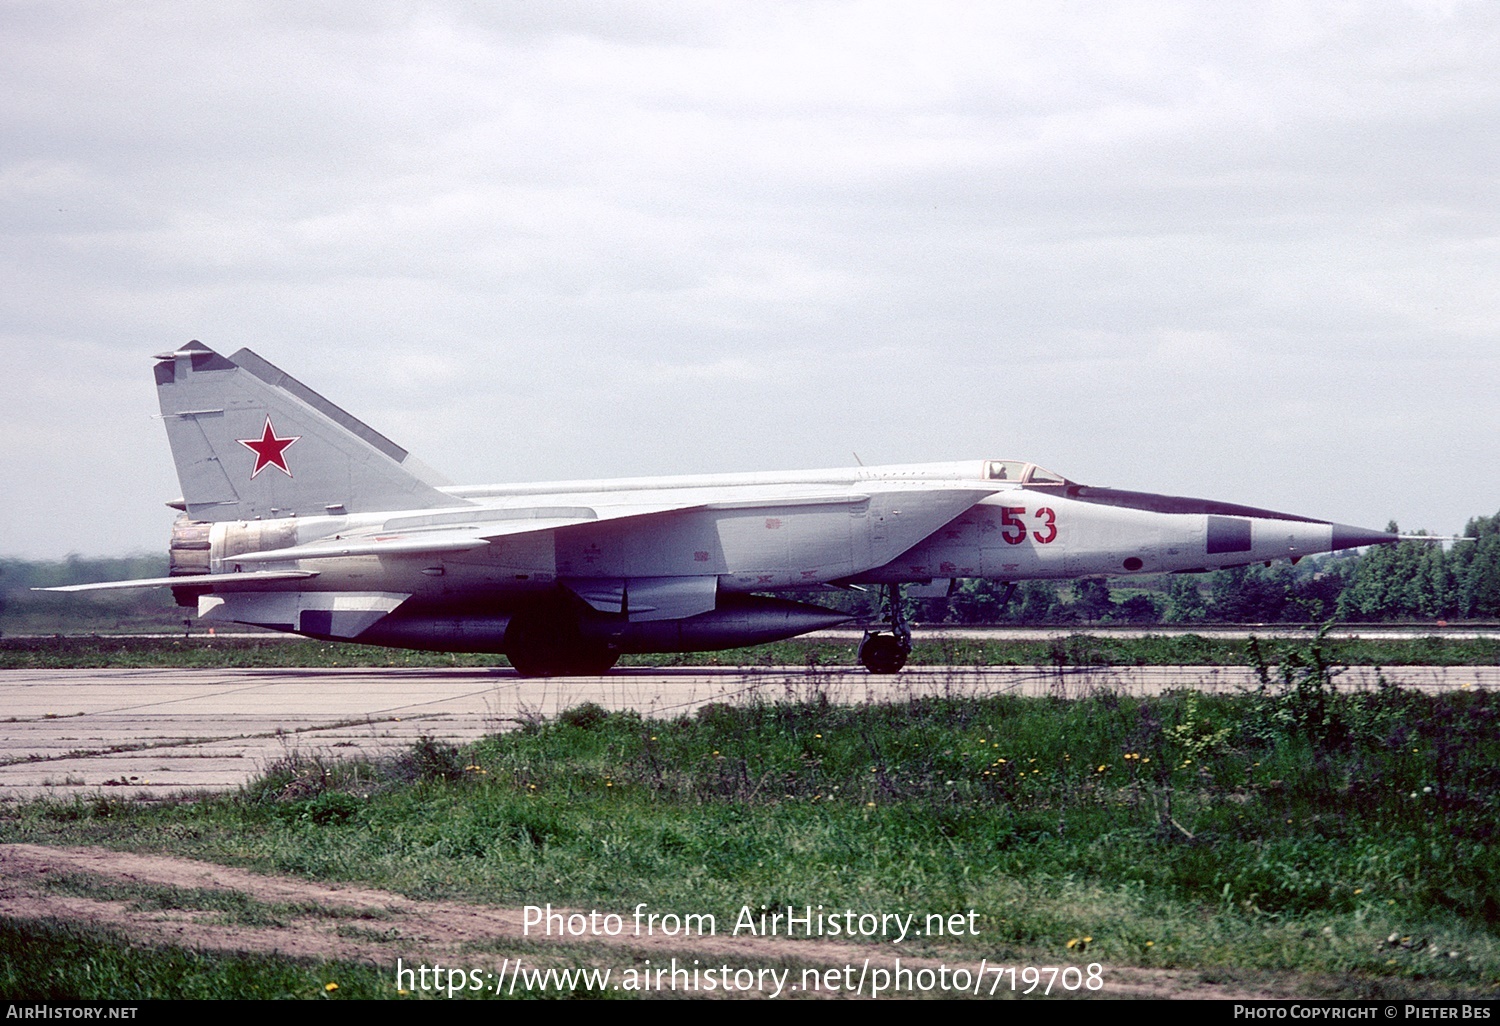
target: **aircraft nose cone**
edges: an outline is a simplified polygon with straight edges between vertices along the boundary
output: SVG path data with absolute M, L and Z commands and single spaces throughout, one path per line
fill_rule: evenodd
M 1340 524 L 1333 524 L 1331 550 L 1339 550 L 1381 544 L 1395 544 L 1400 540 L 1398 535 L 1388 532 Z

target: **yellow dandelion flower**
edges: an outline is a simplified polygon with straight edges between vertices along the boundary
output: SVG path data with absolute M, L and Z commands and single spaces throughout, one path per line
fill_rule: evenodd
M 338 990 L 340 986 L 335 982 L 330 982 L 325 985 L 325 992 L 331 993 Z

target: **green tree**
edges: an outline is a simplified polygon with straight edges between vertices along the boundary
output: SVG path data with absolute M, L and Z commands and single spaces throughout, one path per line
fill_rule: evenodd
M 1476 541 L 1456 543 L 1449 555 L 1455 590 L 1455 605 L 1461 615 L 1469 617 L 1500 617 L 1500 512 L 1492 517 L 1475 517 L 1466 527 L 1464 535 Z
M 1202 591 L 1199 575 L 1189 574 L 1172 575 L 1166 594 L 1163 621 L 1170 623 L 1193 623 L 1202 621 L 1206 617 L 1207 607 Z
M 1256 566 L 1235 568 L 1217 571 L 1210 575 L 1210 595 L 1209 614 L 1213 619 L 1234 622 L 1279 622 L 1287 620 L 1299 621 L 1306 618 L 1306 614 L 1296 602 L 1293 567 L 1286 563 L 1276 563 L 1270 567 Z
M 1109 586 L 1106 580 L 1099 578 L 1088 578 L 1073 581 L 1073 608 L 1081 618 L 1092 621 L 1106 618 L 1114 609 Z
M 1134 624 L 1152 624 L 1160 622 L 1163 605 L 1155 596 L 1147 593 L 1138 593 L 1117 604 L 1111 614 L 1111 618 L 1125 621 Z

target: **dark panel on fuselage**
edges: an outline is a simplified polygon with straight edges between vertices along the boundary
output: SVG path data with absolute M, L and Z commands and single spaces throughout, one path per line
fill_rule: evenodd
M 301 632 L 322 637 L 331 636 L 333 632 L 333 610 L 305 609 L 301 611 L 300 622 Z
M 1250 551 L 1252 547 L 1252 525 L 1250 520 L 1212 515 L 1207 517 L 1206 551 L 1209 555 Z

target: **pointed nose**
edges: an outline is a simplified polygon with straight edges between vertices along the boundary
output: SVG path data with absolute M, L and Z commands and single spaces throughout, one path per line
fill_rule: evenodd
M 1335 551 L 1344 549 L 1383 544 L 1393 544 L 1399 542 L 1399 536 L 1393 533 L 1340 524 L 1332 524 L 1331 550 Z

